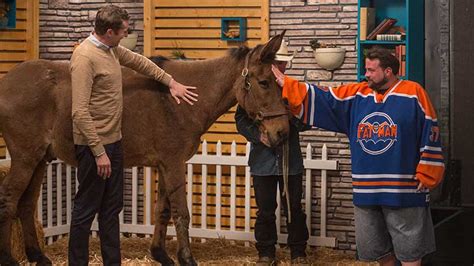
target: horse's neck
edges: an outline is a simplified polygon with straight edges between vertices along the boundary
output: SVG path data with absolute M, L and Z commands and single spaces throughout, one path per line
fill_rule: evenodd
M 234 83 L 239 76 L 242 70 L 243 64 L 242 60 L 233 59 L 229 56 L 219 58 L 200 62 L 196 62 L 196 67 L 200 68 L 196 71 L 201 79 L 201 81 L 197 84 L 199 96 L 199 100 L 197 104 L 191 108 L 193 112 L 200 113 L 201 119 L 202 117 L 201 126 L 205 131 L 224 113 L 237 103 L 236 97 L 236 93 L 233 87 Z M 190 115 L 191 118 L 196 116 Z

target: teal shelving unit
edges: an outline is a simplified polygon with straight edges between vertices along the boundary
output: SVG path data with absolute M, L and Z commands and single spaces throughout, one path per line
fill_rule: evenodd
M 406 75 L 400 78 L 415 81 L 424 85 L 424 32 L 424 0 L 359 0 L 358 6 L 359 18 L 360 16 L 360 7 L 370 7 L 375 8 L 375 26 L 388 17 L 397 19 L 395 26 L 400 26 L 404 28 L 406 32 L 406 38 L 402 41 L 387 41 L 365 40 L 359 40 L 360 32 L 358 32 L 357 39 L 357 55 L 358 61 L 357 68 L 358 80 L 361 81 L 365 79 L 365 66 L 364 49 L 369 48 L 375 45 L 383 46 L 390 48 L 400 45 L 405 45 L 406 49 Z M 358 27 L 360 30 L 360 23 Z

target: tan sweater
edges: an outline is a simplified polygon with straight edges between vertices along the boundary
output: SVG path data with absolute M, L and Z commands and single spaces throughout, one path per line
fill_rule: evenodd
M 94 155 L 97 156 L 105 152 L 103 145 L 113 143 L 121 139 L 121 123 L 123 106 L 121 65 L 127 66 L 168 86 L 172 78 L 147 58 L 120 46 L 109 49 L 94 44 L 89 37 L 75 49 L 70 62 L 70 68 L 72 79 L 72 114 L 74 143 L 80 145 L 89 145 Z

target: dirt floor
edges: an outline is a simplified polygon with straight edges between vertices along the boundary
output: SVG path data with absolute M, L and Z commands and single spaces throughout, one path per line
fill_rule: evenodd
M 257 258 L 257 254 L 252 242 L 247 248 L 242 242 L 238 242 L 218 239 L 209 240 L 205 243 L 192 243 L 192 252 L 199 265 L 254 265 Z M 151 242 L 151 238 L 144 238 L 133 237 L 129 238 L 122 238 L 122 265 L 144 266 L 147 265 L 160 265 L 151 258 L 149 252 L 149 247 Z M 366 263 L 355 261 L 353 255 L 349 254 L 344 254 L 343 252 L 327 248 L 310 248 L 308 251 L 308 256 L 313 265 L 335 266 L 364 265 L 378 265 L 375 263 Z M 52 244 L 46 247 L 46 255 L 53 261 L 55 265 L 66 265 L 67 259 L 67 238 L 63 238 Z M 101 261 L 99 243 L 98 239 L 91 239 L 90 248 L 90 265 L 102 265 Z M 278 265 L 290 265 L 289 250 L 285 248 L 279 248 L 277 251 Z M 167 242 L 167 249 L 170 256 L 177 262 L 176 255 L 176 241 L 171 240 Z

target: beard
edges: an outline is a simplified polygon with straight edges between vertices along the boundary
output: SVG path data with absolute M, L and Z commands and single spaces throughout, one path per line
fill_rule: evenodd
M 382 80 L 379 82 L 375 82 L 371 80 L 368 80 L 368 84 L 369 88 L 370 88 L 378 92 L 386 90 L 386 88 L 382 89 L 383 86 L 387 84 L 388 80 L 388 78 L 384 76 L 383 80 Z

